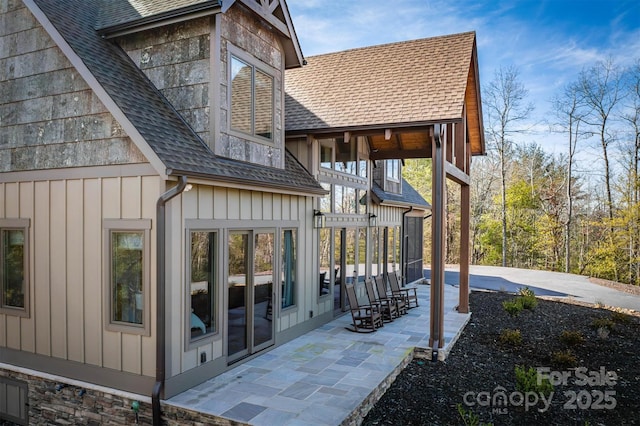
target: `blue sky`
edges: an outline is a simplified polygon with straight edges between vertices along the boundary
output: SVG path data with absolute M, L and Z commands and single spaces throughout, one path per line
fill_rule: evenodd
M 403 0 L 383 1 L 361 0 L 289 0 L 288 5 L 304 55 L 308 56 L 365 46 L 475 30 L 477 35 L 481 85 L 493 79 L 495 70 L 499 67 L 516 66 L 520 72 L 520 80 L 529 91 L 530 99 L 536 109 L 531 122 L 540 122 L 548 113 L 552 96 L 568 83 L 576 79 L 582 69 L 611 56 L 620 65 L 627 65 L 640 57 L 640 0 L 456 0 Z M 538 132 L 528 136 L 528 140 L 540 143 L 550 152 L 564 152 L 558 136 L 547 135 L 547 125 L 538 125 Z

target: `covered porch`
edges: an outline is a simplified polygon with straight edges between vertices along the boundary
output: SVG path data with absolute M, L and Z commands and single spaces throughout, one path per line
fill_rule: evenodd
M 475 33 L 471 32 L 351 50 L 308 58 L 308 64 L 302 68 L 288 71 L 286 75 L 286 138 L 306 138 L 308 146 L 313 147 L 316 140 L 333 137 L 346 143 L 355 138 L 365 138 L 368 146 L 368 159 L 372 161 L 432 158 L 432 197 L 431 201 L 432 249 L 430 263 L 431 274 L 428 347 L 436 351 L 445 347 L 444 316 L 446 299 L 444 279 L 446 232 L 446 178 L 457 183 L 460 189 L 460 279 L 457 300 L 458 313 L 468 314 L 469 271 L 470 175 L 471 157 L 485 154 L 476 40 Z M 309 164 L 313 164 L 317 149 L 311 148 Z

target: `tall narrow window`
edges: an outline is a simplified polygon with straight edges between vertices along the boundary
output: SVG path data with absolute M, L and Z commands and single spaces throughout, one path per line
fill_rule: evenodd
M 355 175 L 358 173 L 358 166 L 357 161 L 358 157 L 357 148 L 357 138 L 353 138 L 350 142 L 345 143 L 342 138 L 338 138 L 335 145 L 336 149 L 335 170 L 344 173 Z
M 272 139 L 273 123 L 273 78 L 259 70 L 255 70 L 254 103 L 254 131 L 255 135 L 263 137 L 267 139 Z
M 380 249 L 379 238 L 379 228 L 370 228 L 371 247 L 372 253 L 371 259 L 372 265 L 372 275 L 375 276 L 379 275 L 382 272 L 380 268 L 380 258 L 379 253 Z
M 28 316 L 28 233 L 29 219 L 1 219 L 0 224 L 0 278 L 1 282 L 0 303 L 0 312 L 11 315 Z
M 112 302 L 111 321 L 140 325 L 143 321 L 144 299 L 142 293 L 146 290 L 143 285 L 144 232 L 111 232 L 112 278 Z
M 331 184 L 327 183 L 321 183 L 321 185 L 324 189 L 328 191 L 328 193 L 324 195 L 320 198 L 320 211 L 325 212 L 332 212 L 332 201 Z
M 105 310 L 106 328 L 116 331 L 147 334 L 150 332 L 149 297 L 149 274 L 148 255 L 150 220 L 105 220 L 106 233 L 105 244 L 107 258 L 106 285 L 107 296 Z
M 321 141 L 320 146 L 320 164 L 322 168 L 331 169 L 333 160 L 333 146 L 328 144 Z M 329 143 L 333 143 L 333 140 L 329 140 Z
M 399 182 L 400 178 L 400 174 L 399 167 L 400 169 L 399 160 L 395 159 L 391 160 L 387 160 L 386 163 L 386 175 L 388 179 L 394 181 Z
M 216 280 L 216 233 L 209 231 L 192 231 L 191 236 L 189 298 L 188 297 L 189 307 L 188 311 L 190 328 L 190 334 L 192 339 L 205 335 L 216 332 L 215 310 Z
M 274 84 L 273 77 L 249 63 L 231 55 L 231 75 L 230 90 L 231 106 L 230 119 L 231 129 L 240 132 L 253 136 L 258 136 L 269 140 L 273 140 L 274 100 Z
M 367 228 L 358 228 L 358 264 L 357 266 L 358 280 L 364 282 L 366 277 L 367 261 Z
M 295 305 L 296 262 L 297 260 L 296 251 L 296 230 L 283 230 L 282 237 L 282 287 L 283 291 L 282 298 L 282 308 L 286 308 Z
M 319 235 L 319 265 L 320 269 L 319 280 L 319 296 L 329 295 L 330 291 L 331 280 L 333 275 L 331 264 L 331 228 L 321 228 Z

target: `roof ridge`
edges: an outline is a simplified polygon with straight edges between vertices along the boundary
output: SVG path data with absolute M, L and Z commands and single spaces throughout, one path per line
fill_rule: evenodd
M 307 59 L 311 59 L 319 57 L 323 57 L 358 51 L 370 50 L 378 48 L 389 47 L 410 44 L 422 41 L 443 39 L 444 38 L 453 38 L 471 34 L 476 35 L 476 31 L 474 30 L 451 34 L 446 34 L 430 37 L 426 37 L 408 40 L 404 40 L 374 45 L 351 48 L 344 50 L 319 54 L 310 56 L 307 56 Z

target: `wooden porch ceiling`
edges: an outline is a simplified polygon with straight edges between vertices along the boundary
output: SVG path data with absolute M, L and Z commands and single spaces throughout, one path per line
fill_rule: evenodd
M 394 130 L 392 129 L 385 132 L 372 134 L 367 136 L 370 149 L 370 160 L 395 159 L 426 158 L 431 158 L 432 154 L 432 148 L 431 148 L 433 128 L 430 126 L 426 128 L 416 129 Z

